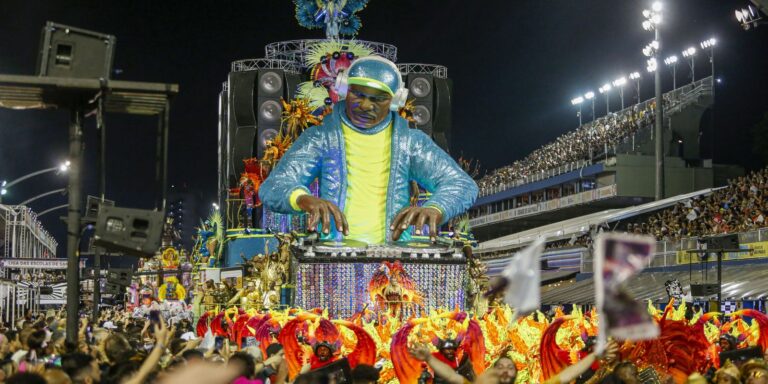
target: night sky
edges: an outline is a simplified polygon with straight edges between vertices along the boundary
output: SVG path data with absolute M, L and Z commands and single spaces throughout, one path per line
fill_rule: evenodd
M 453 130 L 454 152 L 481 161 L 484 169 L 494 169 L 521 157 L 577 125 L 575 110 L 570 104 L 570 99 L 635 70 L 643 73 L 643 100 L 652 96 L 652 80 L 646 71 L 641 48 L 652 40 L 652 34 L 641 29 L 642 9 L 650 7 L 650 1 L 602 1 L 592 0 L 522 1 L 372 0 L 359 15 L 364 23 L 358 38 L 395 44 L 400 62 L 445 64 L 454 83 Z M 0 74 L 34 74 L 41 26 L 48 20 L 117 36 L 115 68 L 123 71 L 113 79 L 174 83 L 180 84 L 180 95 L 173 101 L 171 118 L 170 185 L 185 185 L 199 197 L 201 207 L 209 207 L 216 195 L 217 97 L 232 60 L 263 57 L 264 45 L 274 41 L 323 37 L 323 31 L 302 29 L 295 20 L 293 3 L 289 0 L 180 2 L 170 1 L 55 1 L 4 0 L 0 2 Z M 717 89 L 715 162 L 740 164 L 748 168 L 763 166 L 752 153 L 750 129 L 768 109 L 768 26 L 744 32 L 735 20 L 733 9 L 747 6 L 748 1 L 696 0 L 665 1 L 664 57 L 711 37 L 717 37 L 716 71 L 722 82 Z M 155 118 L 108 115 L 108 162 L 107 197 L 122 206 L 153 208 Z M 24 174 L 52 166 L 67 156 L 67 111 L 13 111 L 0 109 L 0 179 L 12 180 Z M 65 186 L 65 177 L 50 175 L 19 184 L 3 200 L 14 204 L 37 194 Z M 92 119 L 87 123 L 86 194 L 96 194 L 95 130 Z M 43 217 L 44 224 L 59 238 L 59 255 L 64 256 L 65 227 L 57 218 L 66 212 L 62 210 Z M 37 212 L 66 202 L 65 196 L 51 196 L 31 204 Z M 709 63 L 700 50 L 696 63 L 697 78 L 709 75 Z M 691 79 L 685 63 L 679 63 L 677 80 L 680 85 Z M 605 111 L 604 99 L 598 95 L 597 114 Z M 671 87 L 671 72 L 664 69 L 666 90 Z M 614 93 L 612 109 L 619 110 L 619 98 Z

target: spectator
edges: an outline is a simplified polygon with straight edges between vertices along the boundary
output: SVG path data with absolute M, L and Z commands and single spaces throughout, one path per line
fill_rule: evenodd
M 353 384 L 374 384 L 378 382 L 379 378 L 379 372 L 374 366 L 360 364 L 352 370 L 352 374 Z

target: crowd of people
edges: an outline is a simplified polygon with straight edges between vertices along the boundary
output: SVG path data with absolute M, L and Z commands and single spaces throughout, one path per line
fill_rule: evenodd
M 33 282 L 43 284 L 47 284 L 58 283 L 66 281 L 66 276 L 63 270 L 40 270 L 32 272 L 25 270 L 21 272 L 11 274 L 11 280 L 16 281 Z
M 612 113 L 558 137 L 552 142 L 540 147 L 524 158 L 504 167 L 491 171 L 478 181 L 481 196 L 489 194 L 500 188 L 504 189 L 530 176 L 578 161 L 591 159 L 609 148 L 624 142 L 640 129 L 652 124 L 654 120 L 654 103 L 647 103 L 642 109 L 639 104 L 620 113 Z
M 212 341 L 208 336 L 200 337 L 190 321 L 184 320 L 170 325 L 160 317 L 135 317 L 129 312 L 105 310 L 97 322 L 82 317 L 76 344 L 67 344 L 64 331 L 65 314 L 50 311 L 34 316 L 28 313 L 18 321 L 15 329 L 0 329 L 0 382 L 11 384 L 60 384 L 81 383 L 132 384 L 151 383 L 172 384 L 217 383 L 249 384 L 272 383 L 334 383 L 371 384 L 379 382 L 379 365 L 357 364 L 347 376 L 340 376 L 323 368 L 336 361 L 334 344 L 320 343 L 314 345 L 314 355 L 307 359 L 301 373 L 290 378 L 286 351 L 281 344 L 273 340 L 265 349 L 232 342 L 228 339 Z M 418 342 L 410 344 L 408 354 L 422 366 L 416 368 L 423 372 L 417 383 L 493 384 L 500 383 L 604 383 L 679 382 L 668 377 L 662 381 L 647 380 L 658 376 L 624 358 L 621 345 L 611 339 L 602 351 L 595 351 L 595 338 L 591 336 L 581 344 L 583 348 L 572 364 L 558 369 L 542 381 L 533 381 L 528 377 L 520 377 L 520 362 L 515 360 L 509 346 L 486 359 L 492 363 L 478 376 L 458 356 L 461 340 L 453 339 L 440 340 L 435 350 Z M 753 358 L 748 361 L 710 361 L 707 354 L 707 371 L 689 375 L 686 383 L 737 383 L 768 384 L 768 366 L 763 358 Z M 744 348 L 747 339 L 739 339 L 724 331 L 713 346 L 718 354 Z M 527 358 L 541 359 L 542 369 L 546 369 L 544 360 L 553 358 L 541 350 Z M 563 324 L 539 317 L 545 328 Z M 638 362 L 647 357 L 636 356 Z
M 632 223 L 627 224 L 626 231 L 632 233 L 653 235 L 659 240 L 675 240 L 683 238 L 698 237 L 755 230 L 766 226 L 766 212 L 768 212 L 768 203 L 765 198 L 768 193 L 768 168 L 766 168 L 729 181 L 727 186 L 708 194 L 678 203 L 673 207 L 659 211 L 644 222 Z

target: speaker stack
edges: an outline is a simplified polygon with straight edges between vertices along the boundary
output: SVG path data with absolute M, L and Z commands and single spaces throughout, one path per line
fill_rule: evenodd
M 227 175 L 229 188 L 235 187 L 240 174 L 244 171 L 243 159 L 254 157 L 262 157 L 268 141 L 273 139 L 279 132 L 283 110 L 281 99 L 288 100 L 292 99 L 302 78 L 300 72 L 294 68 L 295 64 L 283 60 L 257 59 L 237 62 L 233 64 L 233 70 L 228 77 L 226 98 L 220 97 L 220 113 L 226 116 L 227 125 L 222 130 L 226 137 L 219 140 L 226 145 L 222 153 L 228 169 Z
M 413 100 L 413 115 L 415 127 L 423 131 L 435 141 L 443 149 L 449 152 L 451 140 L 451 104 L 452 88 L 451 81 L 446 76 L 447 69 L 441 66 L 421 64 L 399 64 L 398 66 L 403 73 L 405 82 L 409 90 L 409 98 Z

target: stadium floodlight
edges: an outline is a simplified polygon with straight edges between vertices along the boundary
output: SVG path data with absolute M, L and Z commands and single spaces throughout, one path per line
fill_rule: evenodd
M 672 56 L 667 57 L 664 61 L 665 64 L 672 67 L 673 79 L 673 89 L 676 89 L 676 66 L 678 61 L 678 57 L 676 55 L 672 55 Z
M 627 81 L 626 77 L 622 76 L 612 82 L 613 86 L 619 88 L 620 97 L 622 110 L 624 109 L 624 85 L 625 85 Z
M 636 71 L 637 72 L 632 72 L 629 76 L 630 79 L 633 80 L 639 79 L 641 77 L 640 73 Z
M 717 42 L 715 38 L 711 38 L 701 42 L 700 45 L 702 49 L 710 48 L 715 46 Z
M 658 40 L 654 40 L 643 48 L 642 53 L 647 57 L 651 57 L 655 55 L 659 50 L 660 46 L 660 44 Z
M 657 67 L 657 62 L 655 58 L 650 58 L 652 59 L 647 60 L 647 66 L 646 68 L 648 72 L 652 72 L 656 71 Z
M 654 72 L 654 92 L 657 108 L 654 125 L 654 136 L 663 137 L 663 111 L 664 107 L 661 101 L 662 97 L 661 77 L 657 61 L 661 46 L 661 41 L 659 24 L 662 24 L 662 13 L 663 5 L 659 0 L 652 3 L 651 10 L 644 10 L 643 15 L 645 19 L 643 23 L 643 28 L 654 33 L 654 40 L 643 49 L 643 54 L 648 57 L 646 70 L 649 72 Z M 664 195 L 664 171 L 663 140 L 655 140 L 656 175 L 655 180 L 655 199 L 658 200 L 662 199 Z M 639 80 L 638 83 L 638 102 L 640 97 L 639 90 Z
M 582 124 L 582 103 L 584 102 L 584 98 L 581 96 L 580 96 L 573 98 L 571 101 L 572 105 L 578 105 L 579 109 L 577 115 L 579 119 L 579 126 L 583 125 Z
M 753 27 L 757 27 L 758 25 L 762 24 L 762 17 L 750 4 L 747 8 L 743 8 L 735 11 L 735 15 L 737 20 L 744 30 L 748 30 Z
M 694 59 L 697 52 L 697 51 L 695 47 L 690 47 L 682 51 L 683 57 L 689 58 L 689 65 L 691 69 L 691 74 L 692 82 L 695 82 L 695 61 Z
M 595 94 L 593 91 L 589 91 L 584 94 L 584 98 L 587 100 L 591 100 L 592 116 L 592 121 L 594 121 L 596 117 L 595 114 Z
M 613 88 L 612 87 L 610 83 L 606 83 L 598 89 L 599 93 L 601 94 L 605 94 L 606 100 L 606 115 L 610 113 L 610 95 L 609 91 Z
M 644 20 L 642 23 L 642 25 L 643 29 L 649 31 L 653 29 L 653 26 L 651 21 L 649 20 Z

